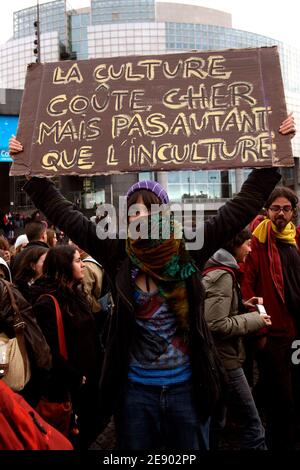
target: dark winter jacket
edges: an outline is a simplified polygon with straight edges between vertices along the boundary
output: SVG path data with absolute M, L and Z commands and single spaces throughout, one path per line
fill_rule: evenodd
M 297 319 L 299 315 L 299 309 L 295 311 L 289 311 L 287 304 L 283 288 L 281 293 L 275 282 L 274 275 L 278 275 L 282 270 L 282 264 L 279 256 L 278 263 L 274 265 L 276 269 L 273 268 L 273 253 L 269 251 L 268 243 L 262 243 L 255 237 L 252 238 L 252 251 L 246 258 L 244 274 L 242 284 L 242 291 L 245 298 L 249 298 L 253 296 L 255 291 L 255 295 L 263 297 L 265 306 L 267 313 L 271 316 L 272 324 L 268 329 L 262 331 L 271 336 L 278 337 L 295 338 L 300 330 L 299 323 Z M 298 249 L 300 252 L 300 231 L 298 227 L 296 238 Z M 276 238 L 273 231 L 271 233 L 273 237 L 272 243 L 276 244 Z
M 74 208 L 73 204 L 65 199 L 51 182 L 42 178 L 33 178 L 25 185 L 25 189 L 35 204 L 47 217 L 53 223 L 62 230 L 79 246 L 94 258 L 99 261 L 114 282 L 115 288 L 115 310 L 111 320 L 101 380 L 101 400 L 103 425 L 106 418 L 111 415 L 117 405 L 124 384 L 127 379 L 130 350 L 134 337 L 136 324 L 133 297 L 133 287 L 131 281 L 131 263 L 125 252 L 125 242 L 114 239 L 101 240 L 97 237 L 96 226 Z M 190 309 L 190 355 L 192 370 L 192 378 L 196 401 L 200 415 L 204 420 L 210 415 L 220 394 L 220 381 L 213 343 L 204 318 L 204 293 L 199 273 L 210 256 L 250 222 L 260 209 L 280 178 L 275 169 L 264 169 L 253 171 L 244 184 L 239 194 L 225 204 L 219 211 L 218 215 L 204 223 L 204 243 L 202 249 L 190 252 L 200 271 L 189 278 L 186 284 Z
M 81 446 L 86 449 L 96 438 L 100 431 L 98 419 L 99 381 L 101 369 L 100 359 L 101 355 L 100 342 L 95 322 L 89 305 L 84 295 L 67 289 L 63 289 L 54 284 L 50 284 L 45 278 L 38 279 L 33 287 L 32 297 L 38 298 L 33 304 L 33 311 L 50 347 L 53 360 L 53 366 L 48 377 L 48 381 L 44 383 L 43 395 L 51 401 L 64 401 L 71 395 L 73 409 L 79 420 Z M 57 325 L 54 300 L 42 294 L 51 294 L 56 298 L 59 304 L 62 316 L 68 359 L 62 357 L 59 350 Z M 87 380 L 83 383 L 83 375 Z
M 33 310 L 39 325 L 44 334 L 52 352 L 53 366 L 52 381 L 48 385 L 46 394 L 52 401 L 62 401 L 66 399 L 66 392 L 70 392 L 75 397 L 81 385 L 83 376 L 87 377 L 87 383 L 92 383 L 97 386 L 100 374 L 100 366 L 99 362 L 100 348 L 100 344 L 94 319 L 87 301 L 82 294 L 77 294 L 69 289 L 63 289 L 43 278 L 39 278 L 32 287 Z M 58 336 L 55 305 L 53 299 L 43 294 L 52 294 L 57 300 L 61 310 L 68 356 L 68 361 L 61 356 L 59 351 Z

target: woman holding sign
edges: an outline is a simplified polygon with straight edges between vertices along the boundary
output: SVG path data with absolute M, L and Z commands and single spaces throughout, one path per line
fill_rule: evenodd
M 145 181 L 134 184 L 127 192 L 127 202 L 129 229 L 127 239 L 122 240 L 97 237 L 97 226 L 79 212 L 61 195 L 52 182 L 44 178 L 33 178 L 26 184 L 25 189 L 35 204 L 53 223 L 67 234 L 73 241 L 101 264 L 112 280 L 115 307 L 111 315 L 106 344 L 100 387 L 101 412 L 99 418 L 103 429 L 113 414 L 116 422 L 118 447 L 122 450 L 201 450 L 209 448 L 208 438 L 210 418 L 218 406 L 223 395 L 223 373 L 203 314 L 204 292 L 201 280 L 202 269 L 209 257 L 249 223 L 262 207 L 280 177 L 275 168 L 254 170 L 243 185 L 240 193 L 221 208 L 217 215 L 204 223 L 204 236 L 202 249 L 186 251 L 184 239 L 177 237 L 177 225 L 168 212 L 169 196 L 157 182 Z M 295 131 L 293 118 L 289 116 L 279 131 L 285 134 Z M 21 145 L 14 137 L 10 143 L 11 154 L 23 149 Z M 153 212 L 153 205 L 164 204 L 158 212 Z M 143 226 L 147 230 L 141 235 Z

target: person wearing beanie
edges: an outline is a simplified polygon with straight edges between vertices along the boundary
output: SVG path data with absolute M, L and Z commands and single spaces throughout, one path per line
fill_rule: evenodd
M 156 195 L 160 203 L 167 204 L 169 203 L 169 198 L 167 193 L 165 190 L 158 182 L 149 180 L 145 180 L 136 183 L 131 186 L 127 192 L 126 195 L 127 199 L 132 194 L 143 189 L 151 192 Z
M 200 274 L 208 258 L 244 228 L 259 211 L 280 178 L 276 168 L 263 168 L 251 172 L 238 194 L 221 207 L 217 215 L 204 222 L 204 240 L 202 249 L 187 251 L 184 239 L 176 236 L 178 226 L 168 212 L 168 197 L 166 192 L 157 182 L 147 181 L 136 183 L 127 191 L 127 203 L 129 228 L 127 239 L 99 237 L 99 229 L 60 194 L 53 182 L 44 178 L 31 178 L 24 188 L 34 203 L 59 229 L 64 231 L 73 241 L 102 265 L 111 280 L 114 299 L 114 310 L 111 316 L 107 333 L 100 384 L 99 409 L 99 431 L 103 430 L 113 414 L 115 420 L 117 436 L 117 447 L 121 450 L 204 450 L 209 448 L 209 428 L 210 418 L 220 406 L 224 391 L 223 371 L 204 317 L 203 306 L 205 297 Z M 294 123 L 291 115 L 286 121 L 283 133 L 294 132 Z M 23 150 L 22 146 L 14 137 L 10 142 L 11 153 Z M 143 236 L 135 236 L 139 225 L 147 228 Z M 164 229 L 168 224 L 169 230 L 167 237 Z M 158 211 L 158 204 L 163 206 Z

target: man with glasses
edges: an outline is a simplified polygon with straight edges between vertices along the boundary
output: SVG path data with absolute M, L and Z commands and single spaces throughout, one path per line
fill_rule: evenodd
M 300 374 L 299 366 L 293 366 L 291 358 L 293 353 L 292 344 L 295 338 L 299 338 L 300 328 L 300 230 L 294 225 L 297 215 L 298 198 L 294 192 L 288 188 L 278 186 L 271 194 L 265 206 L 267 216 L 254 228 L 251 248 L 253 249 L 246 260 L 242 288 L 244 298 L 249 298 L 255 295 L 263 297 L 264 304 L 267 314 L 271 316 L 272 325 L 261 333 L 266 335 L 257 356 L 257 362 L 259 370 L 259 383 L 261 387 L 266 414 L 267 425 L 266 436 L 268 448 L 281 450 L 294 448 L 295 438 L 295 386 L 297 382 L 294 378 Z

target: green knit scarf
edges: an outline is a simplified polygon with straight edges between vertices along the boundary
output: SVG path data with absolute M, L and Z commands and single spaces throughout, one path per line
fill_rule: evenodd
M 147 239 L 140 238 L 136 239 L 132 239 L 129 232 L 126 248 L 127 253 L 134 265 L 157 281 L 159 293 L 166 299 L 171 310 L 175 312 L 178 325 L 178 330 L 184 334 L 188 332 L 189 326 L 189 308 L 185 281 L 197 270 L 185 246 L 183 238 L 177 238 L 182 228 L 174 219 L 173 215 L 167 212 L 163 213 L 159 213 L 139 218 L 139 222 L 146 228 Z

